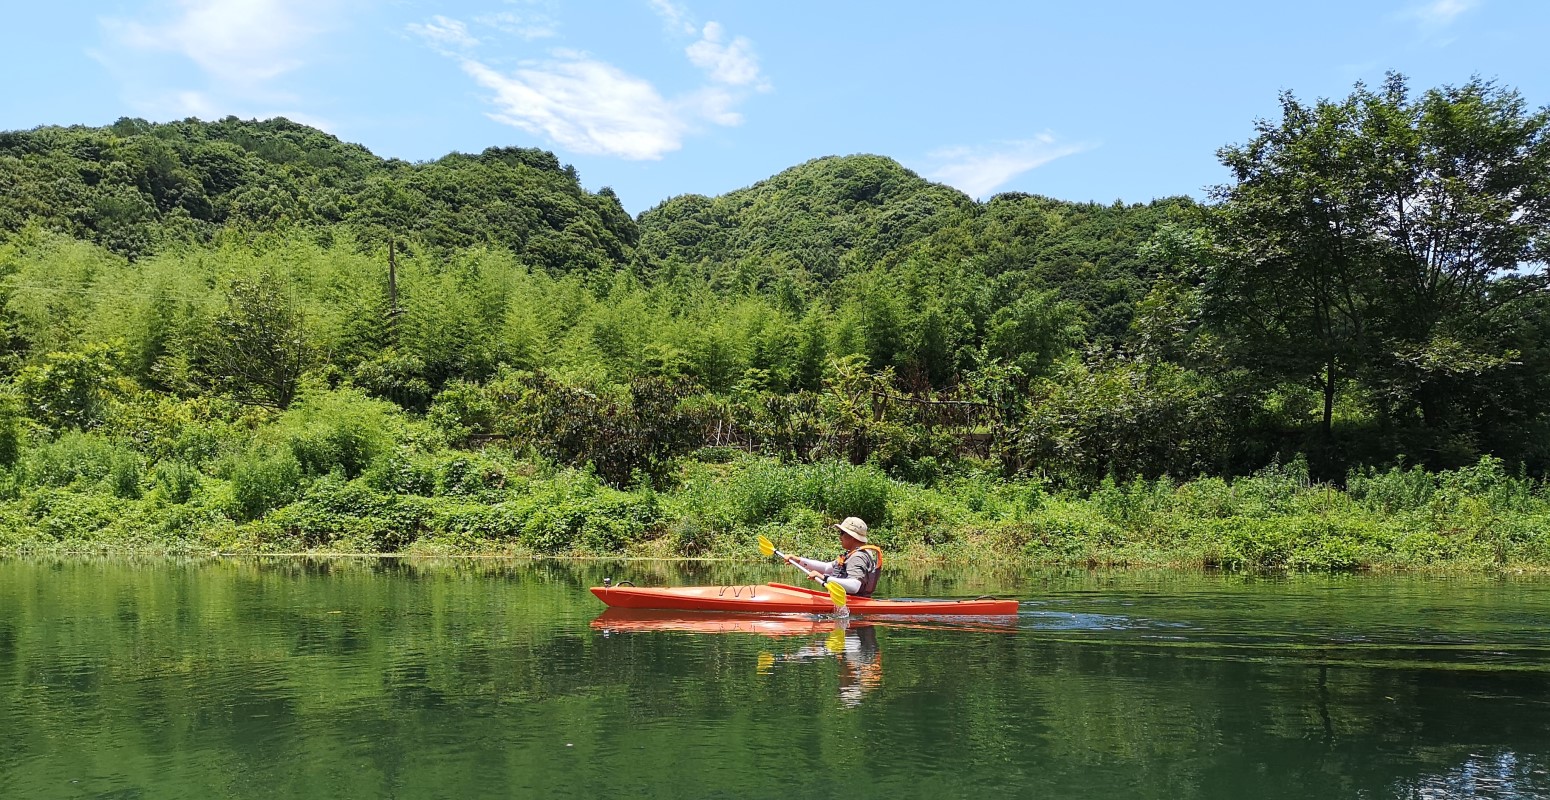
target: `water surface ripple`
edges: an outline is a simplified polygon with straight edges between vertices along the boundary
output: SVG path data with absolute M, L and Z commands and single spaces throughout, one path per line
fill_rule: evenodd
M 1022 600 L 1020 614 L 1008 618 L 851 620 L 606 613 L 585 589 L 607 576 L 658 585 L 790 580 L 767 566 L 556 562 L 345 560 L 73 560 L 0 558 L 0 798 L 512 797 L 1263 797 L 1550 798 L 1550 582 L 1530 579 L 1051 572 L 890 574 L 884 591 L 901 597 L 1003 595 Z

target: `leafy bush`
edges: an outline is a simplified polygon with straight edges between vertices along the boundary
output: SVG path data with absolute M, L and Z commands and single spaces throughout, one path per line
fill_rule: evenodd
M 1393 548 L 1391 534 L 1375 521 L 1345 516 L 1299 515 L 1275 519 L 1238 518 L 1213 524 L 1212 539 L 1216 553 L 1210 560 L 1225 567 L 1264 569 L 1350 569 L 1375 560 Z
M 22 370 L 17 377 L 17 385 L 32 418 L 55 430 L 93 428 L 106 418 L 111 403 L 128 392 L 133 387 L 119 372 L 116 363 L 117 353 L 106 345 L 92 344 L 75 351 L 49 353 L 39 362 Z
M 170 502 L 176 504 L 187 503 L 202 485 L 203 477 L 198 469 L 181 460 L 170 460 L 159 463 L 155 469 L 155 481 L 157 486 L 161 488 L 163 496 Z
M 378 457 L 361 477 L 367 485 L 380 492 L 392 494 L 409 494 L 428 497 L 434 495 L 437 489 L 437 472 L 435 462 L 427 457 L 418 457 L 402 452 L 394 452 Z
M 1048 504 L 1012 528 L 1024 542 L 1023 552 L 1039 560 L 1082 560 L 1090 557 L 1101 548 L 1117 544 L 1122 538 L 1122 531 L 1094 508 L 1081 504 L 1061 502 Z
M 398 411 L 389 403 L 368 398 L 356 390 L 343 389 L 308 394 L 278 421 L 278 435 L 291 452 L 304 475 L 323 475 L 337 469 L 349 479 L 360 475 L 377 456 L 388 451 L 394 444 L 401 425 Z
M 566 385 L 541 374 L 524 378 L 524 388 L 513 410 L 513 424 L 518 440 L 530 444 L 546 457 L 573 466 L 591 464 L 599 476 L 615 487 L 627 486 L 641 473 L 658 479 L 665 475 L 675 459 L 703 443 L 704 420 L 683 402 L 693 388 L 687 383 L 647 377 L 631 381 L 626 398 L 616 398 L 578 386 Z
M 1090 366 L 1073 362 L 1042 388 L 1043 398 L 1034 404 L 1004 455 L 1010 472 L 1042 469 L 1088 487 L 1110 474 L 1124 481 L 1137 474 L 1149 478 L 1219 472 L 1227 460 L 1233 438 L 1227 424 L 1235 417 L 1221 388 L 1204 376 L 1171 364 L 1145 365 L 1121 362 Z
M 426 420 L 450 442 L 465 442 L 472 433 L 494 433 L 496 410 L 489 393 L 482 386 L 461 380 L 452 382 L 434 397 Z
M 1365 507 L 1375 512 L 1389 514 L 1423 508 L 1430 502 L 1437 488 L 1433 475 L 1419 468 L 1406 468 L 1395 466 L 1384 473 L 1371 468 L 1351 472 L 1347 478 L 1347 489 L 1351 496 Z
M 284 450 L 269 450 L 257 449 L 235 459 L 229 468 L 234 505 L 234 515 L 241 520 L 257 520 L 271 510 L 287 504 L 296 497 L 303 474 L 301 465 L 292 452 Z
M 506 487 L 508 482 L 508 465 L 480 453 L 460 453 L 439 461 L 436 470 L 436 486 L 438 494 L 450 496 L 481 496 L 491 492 L 498 492 Z
M 23 446 L 22 411 L 20 399 L 9 393 L 0 394 L 0 468 L 8 469 L 14 467 L 20 458 Z
M 99 494 L 73 492 L 63 489 L 44 489 L 33 494 L 26 503 L 28 519 L 42 534 L 53 540 L 67 542 L 86 542 L 96 540 L 124 516 L 125 504 L 121 499 Z
M 267 418 L 266 413 L 250 414 L 232 402 L 212 397 L 184 398 L 160 394 L 144 393 L 116 405 L 101 430 L 115 439 L 126 442 L 153 460 L 179 460 L 195 465 L 204 464 L 216 459 L 225 448 L 240 447 L 251 436 L 247 428 Z
M 823 512 L 836 519 L 853 516 L 866 520 L 869 526 L 879 527 L 887 525 L 890 481 L 880 470 L 871 466 L 851 466 L 836 462 L 821 462 L 804 468 L 799 491 L 802 502 L 810 508 Z
M 418 497 L 389 495 L 376 491 L 363 481 L 347 481 L 331 476 L 315 482 L 294 502 L 269 514 L 265 520 L 299 539 L 306 547 L 324 547 L 342 543 L 350 549 L 363 549 L 375 552 L 400 552 L 414 542 L 426 527 L 430 514 L 426 501 Z
M 120 497 L 130 498 L 139 497 L 142 472 L 139 454 L 98 434 L 69 431 L 55 440 L 34 449 L 27 454 L 22 470 L 29 485 L 62 487 L 80 484 L 92 488 L 101 487 Z

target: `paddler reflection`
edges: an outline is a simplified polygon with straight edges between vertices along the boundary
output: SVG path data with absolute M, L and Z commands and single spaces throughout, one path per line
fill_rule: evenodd
M 839 699 L 842 704 L 852 707 L 859 705 L 866 694 L 879 687 L 882 682 L 882 664 L 875 626 L 863 622 L 859 623 L 844 619 L 834 620 L 834 628 L 822 639 L 808 644 L 791 653 L 779 654 L 762 653 L 758 659 L 758 673 L 771 674 L 777 663 L 837 659 L 840 665 L 839 682 Z
M 758 616 L 621 609 L 609 609 L 591 622 L 591 627 L 605 636 L 636 633 L 669 632 L 704 634 L 752 634 L 788 640 L 803 638 L 807 643 L 781 654 L 761 653 L 756 661 L 759 674 L 772 674 L 776 664 L 833 660 L 839 663 L 839 700 L 850 707 L 859 704 L 864 696 L 882 684 L 882 665 L 876 629 L 883 624 L 875 621 L 801 615 Z

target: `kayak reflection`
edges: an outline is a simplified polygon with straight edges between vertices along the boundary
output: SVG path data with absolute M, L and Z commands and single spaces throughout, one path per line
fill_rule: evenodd
M 760 653 L 757 664 L 758 674 L 771 675 L 778 664 L 837 660 L 840 666 L 839 700 L 852 707 L 882 683 L 882 662 L 877 630 L 883 628 L 968 630 L 1010 633 L 1017 631 L 1016 615 L 968 618 L 936 618 L 900 620 L 843 618 L 802 614 L 755 615 L 609 608 L 591 622 L 591 627 L 605 635 L 657 632 L 678 632 L 700 634 L 752 634 L 775 638 L 810 637 L 809 642 L 783 653 Z
M 824 634 L 834 629 L 834 619 L 826 616 L 793 614 L 771 615 L 754 615 L 610 608 L 593 620 L 590 627 L 606 634 L 668 631 L 707 634 L 739 633 L 778 636 Z

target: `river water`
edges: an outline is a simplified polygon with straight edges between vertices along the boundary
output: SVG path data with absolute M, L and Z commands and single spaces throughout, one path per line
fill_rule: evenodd
M 0 798 L 643 797 L 729 798 L 1092 797 L 1331 798 L 1550 797 L 1550 579 L 1051 572 L 892 572 L 881 590 L 894 597 L 1010 595 L 1024 601 L 1017 617 L 916 623 L 607 614 L 585 588 L 609 577 L 649 585 L 791 580 L 791 574 L 763 565 L 357 559 L 53 560 L 0 559 Z

